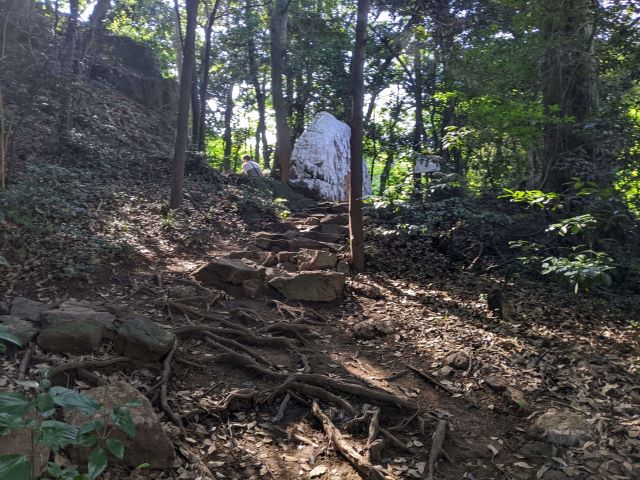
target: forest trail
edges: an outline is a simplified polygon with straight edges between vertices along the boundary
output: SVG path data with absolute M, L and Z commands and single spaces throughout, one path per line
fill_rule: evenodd
M 324 206 L 296 213 L 289 219 L 266 226 L 263 232 L 239 238 L 216 237 L 205 258 L 198 254 L 167 256 L 160 272 L 156 263 L 133 273 L 134 283 L 94 285 L 99 305 L 108 305 L 124 323 L 131 311 L 142 313 L 176 335 L 177 341 L 164 364 L 125 363 L 99 368 L 91 361 L 113 358 L 113 346 L 106 342 L 90 355 L 43 353 L 33 346 L 35 364 L 27 372 L 27 379 L 45 366 L 72 365 L 58 380 L 84 389 L 92 383 L 123 380 L 137 388 L 160 409 L 163 427 L 178 452 L 176 467 L 133 478 L 265 478 L 286 479 L 427 478 L 433 468 L 433 478 L 500 478 L 531 479 L 598 478 L 603 469 L 625 468 L 639 430 L 630 414 L 637 401 L 632 372 L 626 369 L 623 356 L 633 351 L 632 338 L 612 335 L 606 324 L 615 320 L 624 308 L 601 319 L 602 308 L 595 304 L 570 307 L 566 297 L 524 288 L 503 293 L 498 312 L 489 312 L 483 293 L 492 291 L 492 280 L 450 268 L 433 253 L 433 277 L 408 280 L 411 260 L 406 251 L 378 244 L 388 262 L 405 262 L 403 276 L 381 271 L 348 277 L 344 299 L 332 302 L 303 302 L 263 293 L 231 273 L 232 282 L 214 281 L 193 269 L 216 258 L 241 257 L 236 245 L 245 245 L 244 254 L 272 265 L 274 258 L 293 260 L 290 245 L 323 246 L 318 239 L 329 240 L 321 226 L 345 223 L 344 207 Z M 17 354 L 3 365 L 9 377 L 23 367 L 25 354 Z M 130 470 L 115 466 L 111 479 L 129 478 Z M 333 238 L 344 245 L 344 231 L 332 226 Z M 281 261 L 278 268 L 294 269 L 290 261 Z

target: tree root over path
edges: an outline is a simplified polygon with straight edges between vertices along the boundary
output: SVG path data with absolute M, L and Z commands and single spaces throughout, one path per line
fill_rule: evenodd
M 365 480 L 395 480 L 393 477 L 376 468 L 366 459 L 361 455 L 350 445 L 346 441 L 340 431 L 336 428 L 331 420 L 327 415 L 323 413 L 317 401 L 314 400 L 311 409 L 313 415 L 321 422 L 323 429 L 332 442 L 337 451 L 349 461 Z
M 268 407 L 275 410 L 272 422 L 277 430 L 293 401 L 309 411 L 319 422 L 335 448 L 357 471 L 365 480 L 395 480 L 393 475 L 377 465 L 386 449 L 406 452 L 412 456 L 427 455 L 403 440 L 399 431 L 403 431 L 417 418 L 422 428 L 427 421 L 432 421 L 430 414 L 412 401 L 354 378 L 338 378 L 330 374 L 314 373 L 307 357 L 319 355 L 311 338 L 318 336 L 312 325 L 300 324 L 305 315 L 303 307 L 296 309 L 291 322 L 281 321 L 268 324 L 253 310 L 211 311 L 211 300 L 218 302 L 215 292 L 206 290 L 205 295 L 166 300 L 167 306 L 186 315 L 189 323 L 195 320 L 203 323 L 184 325 L 173 329 L 175 340 L 168 354 L 157 364 L 143 366 L 161 369 L 161 377 L 147 393 L 173 423 L 186 433 L 195 418 L 208 415 L 218 419 L 234 411 Z M 174 381 L 173 367 L 178 363 L 187 369 L 202 369 L 212 362 L 237 367 L 272 383 L 259 388 L 239 389 L 228 392 L 223 398 L 206 400 L 189 409 L 181 408 L 179 395 L 169 403 L 169 391 Z M 115 357 L 107 359 L 70 362 L 50 369 L 50 377 L 74 370 L 91 383 L 104 383 L 104 379 L 90 371 L 118 364 L 135 363 L 128 357 Z M 429 471 L 432 472 L 436 461 L 441 454 L 446 426 L 438 424 L 429 459 Z M 321 404 L 337 408 L 346 414 L 347 424 L 337 426 L 321 408 Z M 403 415 L 393 434 L 385 414 L 390 410 Z M 189 348 L 193 341 L 214 351 L 202 355 Z M 349 431 L 357 440 L 352 440 L 341 433 L 340 428 Z M 308 445 L 316 445 L 321 442 L 301 436 Z M 246 318 L 244 324 L 234 323 L 240 315 Z M 407 367 L 419 374 L 419 370 Z

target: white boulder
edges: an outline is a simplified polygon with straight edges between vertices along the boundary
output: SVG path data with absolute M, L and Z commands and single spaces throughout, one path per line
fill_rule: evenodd
M 330 201 L 347 201 L 349 193 L 350 156 L 350 127 L 327 112 L 319 112 L 296 142 L 291 156 L 291 185 L 302 187 L 318 199 Z M 363 196 L 372 195 L 371 179 L 365 162 L 363 162 Z

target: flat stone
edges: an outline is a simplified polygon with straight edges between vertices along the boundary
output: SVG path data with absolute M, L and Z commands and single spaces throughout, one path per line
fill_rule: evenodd
M 267 282 L 286 298 L 292 300 L 300 300 L 324 302 L 329 302 L 343 297 L 345 285 L 345 275 L 335 272 L 314 271 L 312 272 L 303 272 L 287 277 L 276 277 Z
M 542 480 L 567 480 L 570 478 L 566 474 L 559 470 L 554 469 L 550 469 L 545 472 L 542 477 Z
M 579 446 L 590 437 L 590 429 L 584 418 L 580 415 L 574 412 L 562 411 L 551 409 L 537 418 L 532 426 L 532 433 L 536 436 L 545 440 L 557 446 L 568 447 Z
M 359 323 L 354 327 L 353 334 L 355 338 L 363 340 L 370 340 L 376 337 L 376 333 L 374 325 L 371 320 L 367 320 Z
M 299 235 L 301 236 L 310 239 L 322 242 L 329 243 L 336 243 L 342 241 L 346 237 L 342 234 L 328 233 L 319 232 L 315 231 L 307 231 L 309 232 L 304 232 Z
M 259 264 L 264 264 L 269 257 L 271 252 L 261 251 L 263 250 L 249 251 L 244 250 L 240 251 L 233 251 L 228 254 L 228 258 L 233 259 L 245 259 L 253 261 Z
M 7 332 L 19 338 L 24 346 L 34 338 L 38 333 L 36 329 L 30 321 L 22 319 L 16 316 L 8 315 L 0 316 L 0 323 L 7 328 Z
M 338 259 L 336 254 L 321 250 L 301 249 L 297 257 L 298 261 L 299 270 L 303 271 L 306 270 L 314 270 L 333 269 L 337 263 Z
M 313 226 L 321 224 L 320 223 L 320 219 L 316 217 L 308 217 L 304 222 L 305 225 L 309 225 Z
M 269 230 L 273 232 L 279 233 L 283 233 L 294 230 L 296 231 L 298 230 L 297 226 L 292 223 L 286 222 L 275 222 L 264 226 Z
M 349 236 L 349 228 L 346 226 L 335 224 L 329 223 L 327 224 L 321 224 L 319 230 L 321 232 L 327 234 L 335 235 L 339 235 L 344 238 Z
M 352 291 L 368 298 L 374 299 L 378 299 L 383 297 L 382 293 L 379 287 L 372 285 L 364 283 L 356 282 L 351 282 L 349 285 Z
M 122 381 L 112 384 L 87 390 L 82 393 L 102 403 L 104 412 L 109 412 L 131 400 L 136 400 L 142 405 L 130 409 L 136 436 L 130 438 L 117 427 L 112 430 L 110 437 L 122 441 L 124 445 L 124 456 L 121 461 L 110 454 L 109 462 L 122 464 L 134 468 L 144 463 L 150 464 L 150 469 L 167 469 L 172 467 L 175 459 L 175 455 L 172 444 L 164 433 L 158 418 L 148 399 L 140 392 L 132 386 Z M 72 462 L 82 465 L 86 465 L 91 448 L 84 448 L 76 446 L 71 446 L 66 449 Z M 78 412 L 64 409 L 64 413 L 66 422 L 78 426 L 86 423 L 92 419 Z
M 37 338 L 38 344 L 43 350 L 56 353 L 73 353 L 80 354 L 93 352 L 99 345 L 104 333 L 104 326 L 100 323 L 88 320 L 80 319 L 73 319 L 71 320 L 63 320 L 53 323 L 41 330 Z
M 277 268 L 273 267 L 268 267 L 270 268 L 266 268 L 265 277 L 268 286 L 268 281 L 274 278 L 282 276 L 287 277 L 292 276 L 292 274 L 282 269 Z
M 87 307 L 79 306 L 71 304 L 67 304 L 58 309 L 46 311 L 41 314 L 41 318 L 42 326 L 47 327 L 59 322 L 72 321 L 80 323 L 85 322 L 99 324 L 103 327 L 103 334 L 112 338 L 115 336 L 115 331 L 114 322 L 116 318 L 113 314 L 106 312 L 99 312 Z
M 508 405 L 516 411 L 516 413 L 521 414 L 527 413 L 529 409 L 529 405 L 523 393 L 519 390 L 513 387 L 509 386 L 503 391 L 503 398 L 507 401 Z
M 60 309 L 68 309 L 81 308 L 88 309 L 100 312 L 107 312 L 108 308 L 100 301 L 78 300 L 72 299 L 68 299 L 60 304 L 58 307 Z
M 340 213 L 336 214 L 328 215 L 321 219 L 320 222 L 322 224 L 333 224 L 345 226 L 349 225 L 349 217 L 348 213 Z
M 450 354 L 445 358 L 445 363 L 450 366 L 456 369 L 461 370 L 466 369 L 468 366 L 469 360 L 468 356 L 459 352 L 454 352 Z
M 169 352 L 173 345 L 175 336 L 152 321 L 139 314 L 134 314 L 124 319 L 122 323 L 117 329 L 117 336 L 115 346 L 115 350 L 123 355 L 137 360 L 153 362 L 160 359 Z
M 242 292 L 246 297 L 254 298 L 265 292 L 265 280 L 251 279 L 251 280 L 247 280 L 242 283 Z
M 32 321 L 38 321 L 40 314 L 51 309 L 51 305 L 35 301 L 22 297 L 16 297 L 11 304 L 10 314 L 18 317 Z
M 241 285 L 244 281 L 254 279 L 263 280 L 265 275 L 264 268 L 253 265 L 242 259 L 217 258 L 212 260 L 207 264 L 202 266 L 193 273 L 195 279 L 206 284 L 214 284 L 218 282 L 230 283 L 236 285 Z
M 280 252 L 276 254 L 278 263 L 288 262 L 293 263 L 297 263 L 297 258 L 298 252 Z
M 276 265 L 276 268 L 289 272 L 293 273 L 298 271 L 298 267 L 294 264 L 289 262 L 281 262 Z
M 336 267 L 336 271 L 341 273 L 346 274 L 350 273 L 350 267 L 348 263 L 342 260 L 337 263 Z
M 287 250 L 289 246 L 289 240 L 283 238 L 274 240 L 266 238 L 256 238 L 254 241 L 254 245 L 262 249 L 267 250 L 278 251 L 283 250 Z
M 288 241 L 289 246 L 289 250 L 298 251 L 304 248 L 308 249 L 321 250 L 326 250 L 335 253 L 339 251 L 341 246 L 334 243 L 329 243 L 302 237 L 296 237 L 298 238 L 293 238 Z
M 22 428 L 0 437 L 0 456 L 14 454 L 27 456 L 31 464 L 32 446 L 32 431 L 26 428 Z M 50 450 L 38 442 L 35 442 L 35 470 L 38 476 L 44 473 L 47 467 L 47 463 L 50 455 Z M 10 480 L 8 477 L 1 477 Z
M 528 459 L 535 459 L 541 457 L 545 458 L 550 457 L 553 453 L 553 448 L 549 443 L 543 442 L 538 441 L 530 444 L 525 444 L 516 452 L 520 455 Z

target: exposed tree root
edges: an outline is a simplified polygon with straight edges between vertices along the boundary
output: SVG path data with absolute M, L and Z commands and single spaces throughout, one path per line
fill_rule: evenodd
M 278 323 L 267 326 L 257 330 L 256 333 L 268 333 L 273 332 L 284 333 L 288 333 L 292 335 L 304 345 L 306 346 L 307 340 L 302 333 L 309 334 L 309 327 L 306 325 L 286 323 L 287 322 L 278 322 Z
M 404 365 L 409 369 L 431 384 L 437 386 L 452 396 L 456 393 L 441 383 L 434 377 L 414 367 L 409 365 Z
M 259 364 L 247 355 L 236 352 L 208 337 L 204 340 L 209 344 L 223 351 L 224 353 L 214 356 L 209 360 L 216 362 L 220 362 L 229 361 L 239 366 L 244 367 L 266 376 L 280 378 L 284 376 L 284 374 L 266 368 Z
M 433 480 L 433 476 L 434 472 L 435 464 L 443 451 L 443 444 L 445 439 L 447 426 L 447 420 L 439 420 L 436 430 L 433 436 L 432 445 L 429 457 L 428 466 L 428 479 Z
M 272 400 L 288 389 L 291 383 L 296 382 L 311 384 L 330 388 L 362 397 L 372 401 L 390 404 L 412 411 L 418 410 L 420 408 L 411 402 L 389 393 L 356 384 L 340 381 L 333 378 L 317 374 L 293 374 L 287 378 L 287 380 L 273 391 L 270 398 Z
M 351 415 L 356 415 L 357 411 L 348 401 L 329 392 L 320 387 L 303 383 L 295 382 L 289 383 L 289 389 L 308 396 L 314 398 L 324 401 L 326 403 L 333 403 Z
M 323 429 L 332 442 L 337 451 L 347 459 L 364 479 L 369 480 L 393 480 L 393 477 L 377 469 L 366 459 L 361 455 L 350 445 L 346 442 L 343 436 L 333 424 L 330 418 L 322 412 L 317 402 L 315 400 L 312 405 L 312 413 L 318 419 L 322 425 Z
M 171 361 L 175 351 L 176 351 L 178 343 L 177 339 L 176 339 L 171 350 L 166 356 L 163 362 L 163 372 L 161 381 L 162 381 L 160 388 L 160 404 L 163 411 L 164 411 L 174 424 L 181 428 L 183 428 L 182 420 L 173 412 L 168 403 L 167 397 L 168 385 L 171 372 Z
M 50 369 L 48 373 L 49 379 L 65 372 L 81 369 L 89 370 L 90 369 L 103 368 L 120 363 L 127 363 L 133 361 L 128 357 L 115 357 L 103 360 L 94 360 L 71 362 L 59 365 Z
M 288 351 L 297 349 L 290 339 L 282 337 L 258 337 L 250 330 L 230 324 L 230 322 L 222 322 L 232 326 L 228 328 L 216 327 L 205 325 L 190 325 L 177 328 L 172 331 L 178 336 L 200 332 L 208 332 L 216 335 L 241 337 L 243 342 L 250 345 L 281 348 L 285 347 Z
M 287 392 L 284 397 L 282 401 L 278 411 L 275 417 L 274 418 L 274 422 L 279 424 L 283 417 L 290 399 L 292 395 L 288 392 Z
M 96 374 L 85 369 L 77 369 L 78 376 L 83 379 L 96 386 L 103 386 L 109 383 L 101 378 Z
M 245 353 L 254 359 L 270 367 L 271 368 L 275 368 L 275 365 L 264 356 L 250 348 L 245 346 L 238 342 L 234 340 L 226 338 L 207 332 L 208 337 L 223 345 L 227 347 L 232 347 Z
M 29 346 L 31 347 L 27 348 L 21 361 L 19 365 L 18 376 L 18 380 L 23 380 L 25 376 L 29 366 L 31 360 L 33 355 L 33 347 Z

